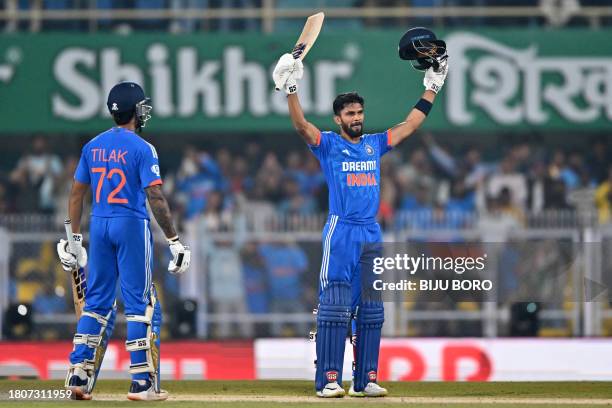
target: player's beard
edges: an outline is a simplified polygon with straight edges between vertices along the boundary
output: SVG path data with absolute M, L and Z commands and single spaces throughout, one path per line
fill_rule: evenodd
M 363 122 L 359 122 L 359 126 L 355 126 L 353 127 L 349 124 L 342 123 L 341 128 L 342 126 L 342 129 L 351 139 L 355 139 L 361 137 L 363 133 Z

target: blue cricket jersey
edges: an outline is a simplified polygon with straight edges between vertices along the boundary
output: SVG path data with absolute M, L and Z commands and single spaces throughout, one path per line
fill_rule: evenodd
M 146 197 L 145 188 L 162 183 L 161 179 L 157 153 L 154 147 L 132 131 L 118 127 L 114 127 L 96 136 L 83 147 L 81 157 L 74 176 L 75 180 L 82 183 L 91 185 L 92 193 L 92 215 L 99 217 L 132 217 L 144 219 L 149 218 L 146 206 Z
M 379 208 L 380 184 L 380 158 L 391 149 L 390 131 L 373 134 L 366 134 L 361 137 L 359 143 L 351 143 L 333 131 L 321 132 L 317 145 L 309 145 L 310 149 L 319 160 L 328 185 L 329 195 L 329 213 L 351 222 L 362 223 L 374 222 Z

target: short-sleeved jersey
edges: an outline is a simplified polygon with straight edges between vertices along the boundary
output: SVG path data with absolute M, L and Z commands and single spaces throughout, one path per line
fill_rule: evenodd
M 146 197 L 145 188 L 162 183 L 161 179 L 157 153 L 154 147 L 132 131 L 118 127 L 114 127 L 98 135 L 83 147 L 81 157 L 74 176 L 76 181 L 86 184 L 90 184 L 92 191 L 92 215 L 100 217 L 133 217 L 145 219 L 149 218 L 146 206 Z
M 373 134 L 366 134 L 361 137 L 359 143 L 352 143 L 342 138 L 339 134 L 330 131 L 321 133 L 317 144 L 308 146 L 319 160 L 328 185 L 329 195 L 329 212 L 345 220 L 360 223 L 373 222 L 378 211 L 380 190 L 380 158 L 392 148 L 389 131 Z

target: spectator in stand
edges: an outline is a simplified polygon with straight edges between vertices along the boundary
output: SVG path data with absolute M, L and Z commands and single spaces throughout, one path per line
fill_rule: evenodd
M 611 222 L 612 200 L 612 166 L 609 166 L 608 171 L 608 178 L 599 185 L 596 190 L 595 195 L 595 202 L 598 212 L 599 222 L 603 224 Z
M 66 312 L 68 309 L 66 302 L 65 289 L 61 287 L 55 288 L 52 281 L 46 281 L 44 285 L 39 290 L 34 298 L 32 305 L 34 312 L 41 315 L 46 314 L 57 314 Z
M 261 314 L 269 312 L 269 302 L 268 285 L 264 260 L 258 250 L 257 242 L 250 242 L 245 244 L 241 252 L 241 256 L 243 268 L 243 275 L 246 292 L 246 296 L 247 306 L 250 313 Z
M 177 190 L 180 197 L 180 201 L 184 204 L 186 213 L 186 218 L 189 219 L 202 212 L 206 207 L 206 202 L 209 195 L 212 191 L 225 191 L 227 183 L 224 179 L 215 161 L 206 153 L 197 152 L 194 148 L 188 147 L 179 171 L 179 176 L 177 180 Z
M 526 177 L 515 169 L 517 164 L 511 153 L 505 156 L 500 163 L 496 172 L 492 174 L 485 184 L 485 195 L 505 199 L 509 196 L 512 200 L 512 206 L 524 211 L 527 207 L 527 200 L 528 194 Z M 509 191 L 503 192 L 504 188 Z
M 300 192 L 299 183 L 294 179 L 288 177 L 285 181 L 283 186 L 285 198 L 279 204 L 278 208 L 281 213 L 287 215 L 301 215 L 301 216 L 313 214 L 316 207 L 313 198 L 305 195 Z
M 41 212 L 49 214 L 54 212 L 55 208 L 54 194 L 58 180 L 62 173 L 63 166 L 59 157 L 55 154 L 50 153 L 48 147 L 46 139 L 42 136 L 36 136 L 32 142 L 32 150 L 20 159 L 16 167 L 10 174 L 10 180 L 14 187 L 18 195 L 16 206 L 23 212 Z
M 275 313 L 302 313 L 306 311 L 303 297 L 304 293 L 301 279 L 308 266 L 308 258 L 302 249 L 294 243 L 269 242 L 260 245 L 259 252 L 263 258 L 266 267 L 270 293 L 270 312 Z M 299 336 L 305 334 L 307 329 L 304 323 L 293 324 L 294 329 L 291 333 L 284 331 L 281 322 L 273 322 L 272 331 L 274 335 L 279 336 L 285 334 L 289 334 L 293 336 Z
M 0 181 L 0 214 L 5 214 L 9 213 L 11 209 L 7 190 L 6 183 Z
M 472 213 L 476 210 L 476 196 L 475 191 L 467 187 L 464 178 L 460 178 L 452 182 L 451 189 L 451 195 L 445 206 L 445 210 L 458 216 L 466 215 Z
M 222 194 L 217 191 L 212 191 L 209 195 L 205 212 L 198 220 L 201 238 L 200 243 L 206 255 L 208 276 L 209 298 L 216 313 L 223 314 L 243 314 L 247 313 L 245 290 L 243 282 L 243 268 L 240 255 L 244 242 L 244 219 L 237 213 L 230 213 L 223 205 L 224 200 Z M 229 337 L 234 334 L 231 330 L 232 324 L 228 318 L 217 323 L 217 335 L 224 338 Z M 252 337 L 253 326 L 247 322 L 242 322 L 236 325 L 242 337 Z M 231 231 L 230 235 L 221 236 L 217 238 L 214 233 Z
M 596 183 L 599 184 L 605 181 L 608 177 L 608 167 L 610 164 L 610 152 L 606 139 L 602 138 L 595 140 L 592 144 L 590 150 L 589 148 L 590 155 L 588 159 L 588 164 L 590 172 Z

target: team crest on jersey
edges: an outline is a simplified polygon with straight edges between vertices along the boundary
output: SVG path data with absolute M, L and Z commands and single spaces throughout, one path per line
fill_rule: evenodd
M 368 155 L 372 155 L 374 154 L 374 150 L 370 145 L 366 144 L 365 147 L 366 152 Z

